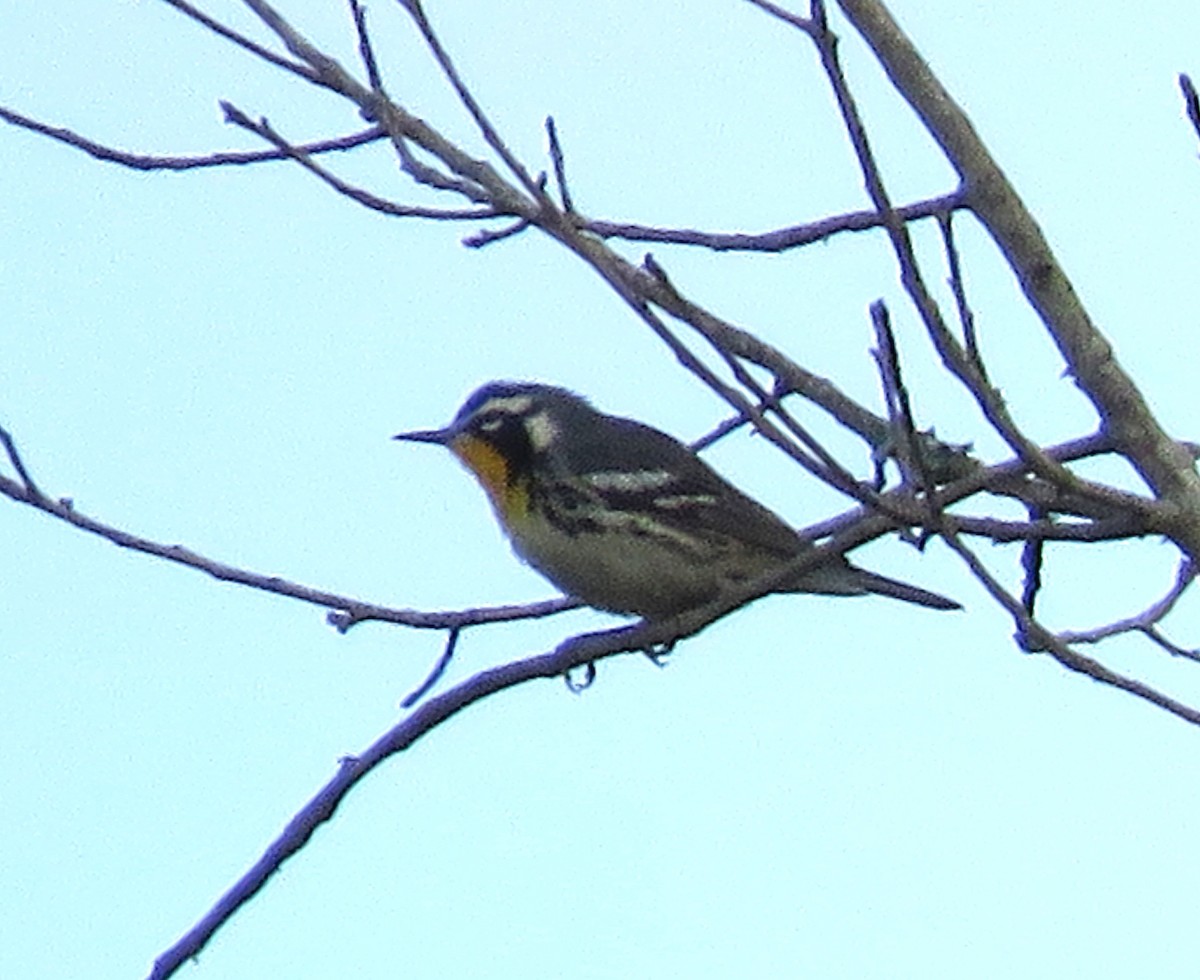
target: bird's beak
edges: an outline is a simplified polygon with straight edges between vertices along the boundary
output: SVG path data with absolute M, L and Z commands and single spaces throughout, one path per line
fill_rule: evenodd
M 443 429 L 425 430 L 418 430 L 400 433 L 393 436 L 393 440 L 436 444 L 445 446 L 449 444 L 457 434 L 453 427 L 448 427 Z

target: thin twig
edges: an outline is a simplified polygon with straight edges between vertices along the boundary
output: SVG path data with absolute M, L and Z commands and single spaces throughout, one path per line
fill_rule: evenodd
M 455 652 L 462 629 L 457 627 L 449 630 L 445 646 L 441 655 L 433 668 L 421 684 L 401 701 L 401 707 L 406 710 L 410 709 L 428 693 L 441 678 L 449 664 Z
M 1024 582 L 1022 590 L 1021 603 L 1025 610 L 1033 617 L 1036 613 L 1036 600 L 1042 586 L 1042 577 L 1045 542 L 1045 537 L 1029 537 L 1022 548 L 1021 561 Z M 1031 522 L 1040 522 L 1049 516 L 1037 505 L 1029 505 L 1028 510 Z
M 479 249 L 517 235 L 531 227 L 531 222 L 525 219 L 520 219 L 500 229 L 486 229 L 462 239 L 462 244 L 468 248 Z
M 0 118 L 9 123 L 35 132 L 80 150 L 101 161 L 115 163 L 138 171 L 184 171 L 193 169 L 254 164 L 288 159 L 290 155 L 280 151 L 225 151 L 199 156 L 180 156 L 137 154 L 100 144 L 67 128 L 53 126 L 27 117 L 10 109 L 0 107 Z M 380 140 L 386 135 L 380 127 L 373 126 L 368 129 L 346 136 L 297 145 L 297 149 L 309 155 L 348 150 Z
M 366 10 L 358 0 L 348 0 L 354 22 L 359 44 L 359 53 L 367 73 L 369 85 L 377 93 L 383 92 L 381 75 L 370 38 L 366 21 Z
M 16 446 L 14 438 L 5 428 L 0 427 L 0 444 L 2 444 L 13 467 L 22 481 L 29 503 L 47 499 L 37 485 L 28 471 Z
M 1178 80 L 1184 98 L 1186 114 L 1198 137 L 1200 137 L 1200 95 L 1188 74 L 1180 73 Z
M 547 116 L 545 122 L 550 154 L 557 184 L 558 184 L 563 211 L 569 214 L 575 211 L 566 176 L 564 156 L 559 139 L 555 122 L 553 116 Z
M 1005 521 L 999 519 L 943 514 L 939 515 L 939 525 L 957 533 L 987 538 L 996 543 L 1005 543 L 1035 541 L 1050 541 L 1086 544 L 1143 537 L 1148 533 L 1144 526 L 1134 518 L 1124 516 L 1115 518 L 1082 522 L 1066 522 L 1050 520 L 1018 521 Z
M 930 505 L 930 517 L 936 513 L 936 501 L 931 497 L 937 486 L 925 466 L 918 445 L 918 438 L 909 395 L 901 373 L 898 350 L 887 307 L 881 299 L 871 303 L 870 312 L 878 346 L 873 353 L 878 365 L 886 403 L 893 430 L 892 442 L 900 465 L 902 484 L 916 492 L 925 491 Z
M 828 468 L 794 442 L 786 437 L 734 387 L 725 383 L 687 346 L 624 280 L 610 278 L 609 281 L 630 306 L 675 355 L 680 364 L 697 377 L 715 393 L 738 411 L 744 414 L 760 433 L 809 472 L 823 481 L 833 479 Z M 674 295 L 675 290 L 664 272 L 650 254 L 644 258 L 644 266 L 652 276 Z M 721 350 L 719 345 L 713 344 L 715 349 Z
M 544 191 L 507 146 L 461 77 L 434 30 L 419 0 L 396 0 L 413 19 L 443 72 L 486 141 L 532 197 L 544 205 L 550 202 Z
M 1158 646 L 1164 649 L 1173 656 L 1200 663 L 1200 650 L 1182 647 L 1172 642 L 1155 626 L 1149 626 L 1142 629 L 1143 634 Z
M 954 297 L 959 319 L 963 333 L 963 343 L 967 356 L 985 382 L 988 378 L 985 365 L 979 346 L 975 324 L 974 313 L 969 304 L 966 293 L 965 281 L 953 228 L 954 211 L 945 209 L 937 214 L 937 218 L 942 237 L 949 270 L 949 283 Z
M 391 133 L 391 142 L 399 160 L 402 170 L 418 183 L 436 190 L 456 193 L 476 202 L 485 203 L 491 201 L 491 195 L 479 184 L 467 178 L 451 176 L 421 160 L 415 155 L 402 134 Z
M 222 24 L 184 0 L 163 0 L 170 6 L 181 12 L 215 33 L 263 59 L 275 65 L 310 81 L 314 80 L 313 73 L 305 66 L 292 62 L 265 48 L 229 27 Z
M 814 21 L 800 16 L 788 11 L 769 0 L 748 0 L 749 3 L 774 17 L 783 21 L 807 33 L 812 33 L 816 28 Z
M 695 452 L 701 452 L 744 426 L 754 424 L 744 413 L 738 412 L 736 414 L 717 424 L 707 433 L 691 441 L 688 445 Z M 771 394 L 767 399 L 759 402 L 756 408 L 761 413 L 777 409 L 780 403 L 780 396 Z

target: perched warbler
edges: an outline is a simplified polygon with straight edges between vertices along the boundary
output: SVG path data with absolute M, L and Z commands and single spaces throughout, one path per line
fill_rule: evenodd
M 446 428 L 399 433 L 394 439 L 444 445 L 472 472 L 487 493 L 497 517 L 518 555 L 570 596 L 601 609 L 653 619 L 664 618 L 714 600 L 797 559 L 812 547 L 785 521 L 722 478 L 693 451 L 669 435 L 637 421 L 600 413 L 581 397 L 563 388 L 531 383 L 492 382 L 472 393 Z M 832 556 L 782 582 L 777 591 L 848 595 L 874 593 L 938 609 L 958 609 L 960 604 L 937 594 L 855 567 L 841 556 Z

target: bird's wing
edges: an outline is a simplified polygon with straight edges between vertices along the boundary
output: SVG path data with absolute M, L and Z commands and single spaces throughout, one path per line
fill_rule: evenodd
M 593 474 L 593 487 L 610 507 L 640 512 L 681 528 L 711 532 L 733 538 L 782 557 L 795 557 L 805 545 L 794 529 L 776 514 L 735 487 L 679 441 L 661 431 L 629 419 L 606 417 L 608 432 L 598 431 L 593 438 L 581 440 L 574 446 L 575 454 L 566 464 L 572 472 Z M 629 460 L 637 460 L 640 465 L 631 469 Z M 609 474 L 597 479 L 594 474 Z

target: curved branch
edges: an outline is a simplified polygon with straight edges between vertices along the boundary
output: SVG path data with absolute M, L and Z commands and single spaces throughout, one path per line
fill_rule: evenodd
M 407 749 L 446 720 L 471 705 L 498 692 L 537 679 L 567 677 L 578 667 L 588 668 L 590 685 L 596 662 L 624 653 L 643 652 L 657 664 L 680 640 L 695 635 L 710 624 L 764 594 L 800 570 L 817 565 L 843 545 L 836 540 L 758 578 L 720 600 L 670 618 L 577 635 L 560 643 L 553 651 L 485 670 L 426 702 L 372 744 L 362 755 L 344 758 L 335 776 L 302 808 L 256 862 L 183 937 L 156 961 L 149 980 L 164 980 L 201 951 L 217 930 L 257 893 L 286 860 L 298 852 L 322 824 L 330 820 L 345 797 L 368 773 L 392 756 Z
M 258 893 L 285 861 L 300 851 L 320 826 L 331 819 L 346 796 L 365 776 L 390 757 L 412 746 L 416 741 L 449 718 L 478 701 L 506 689 L 536 679 L 560 677 L 572 669 L 618 653 L 639 650 L 669 635 L 643 625 L 578 636 L 561 643 L 554 651 L 483 671 L 428 701 L 368 747 L 361 755 L 344 758 L 337 772 L 317 794 L 301 808 L 259 858 L 187 933 L 156 960 L 149 980 L 166 980 L 186 962 L 200 953 L 216 932 L 244 905 Z

